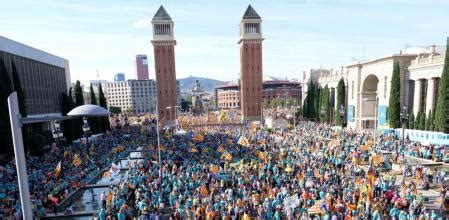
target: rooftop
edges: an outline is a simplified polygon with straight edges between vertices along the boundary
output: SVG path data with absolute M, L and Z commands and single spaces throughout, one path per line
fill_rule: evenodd
M 170 16 L 167 12 L 163 6 L 162 4 L 154 16 L 152 20 L 155 21 L 172 21 L 172 20 Z
M 245 12 L 243 16 L 243 19 L 261 19 L 261 18 L 251 5 L 249 5 Z

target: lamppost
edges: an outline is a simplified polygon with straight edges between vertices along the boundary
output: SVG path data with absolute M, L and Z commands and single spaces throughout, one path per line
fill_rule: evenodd
M 128 133 L 129 129 L 128 116 L 127 112 L 126 114 L 125 112 L 123 120 L 124 122 L 124 127 L 127 129 L 125 129 Z
M 175 121 L 176 129 L 178 129 L 179 122 L 178 119 L 178 114 L 177 116 L 178 112 L 178 108 L 179 108 L 181 107 L 177 105 L 173 107 L 175 107 L 175 113 L 174 118 L 175 116 Z
M 402 144 L 404 148 L 405 145 L 405 126 L 408 120 L 408 116 L 409 116 L 407 109 L 407 106 L 403 106 L 403 108 L 400 114 L 400 118 L 402 127 Z
M 324 118 L 324 116 L 326 112 L 326 111 L 324 107 L 325 106 L 322 106 L 320 112 L 322 117 Z M 324 120 L 323 119 L 323 121 L 324 121 Z
M 90 125 L 89 127 L 88 121 L 86 117 L 83 117 L 83 127 L 82 127 L 86 141 L 86 144 L 90 143 L 89 142 L 88 138 L 88 134 L 90 130 Z
M 63 136 L 63 133 L 60 126 L 60 122 L 58 121 L 54 121 L 53 124 L 53 131 L 52 133 L 53 137 L 56 141 L 57 144 Z
M 296 113 L 297 109 L 300 109 L 300 105 L 296 106 L 295 104 L 294 106 L 292 106 L 293 111 L 293 115 L 294 127 L 295 131 L 296 129 Z
M 345 109 L 343 105 L 343 103 L 340 107 L 339 112 L 340 113 L 341 125 L 342 129 L 344 127 L 344 123 Z

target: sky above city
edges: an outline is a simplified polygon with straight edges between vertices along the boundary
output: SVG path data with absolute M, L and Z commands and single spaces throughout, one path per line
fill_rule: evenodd
M 449 1 L 445 0 L 362 0 L 230 0 L 222 1 L 200 0 L 165 0 L 161 1 L 153 0 L 20 0 L 2 2 L 0 10 L 0 35 L 62 57 L 69 60 L 72 81 L 79 80 L 85 83 L 97 78 L 97 71 L 100 79 L 113 80 L 113 75 L 118 72 L 125 72 L 127 79 L 136 78 L 135 67 L 135 54 L 144 54 L 148 55 L 150 78 L 154 78 L 154 60 L 151 42 L 152 36 L 151 19 L 162 3 L 175 23 L 174 31 L 177 44 L 175 49 L 177 78 L 183 78 L 191 75 L 226 80 L 232 80 L 239 77 L 239 65 L 238 25 L 248 5 L 251 4 L 262 18 L 263 50 L 263 73 L 271 76 L 301 79 L 303 71 L 319 67 L 339 69 L 353 60 L 372 59 L 397 53 L 406 46 L 415 46 L 444 45 L 449 34 Z

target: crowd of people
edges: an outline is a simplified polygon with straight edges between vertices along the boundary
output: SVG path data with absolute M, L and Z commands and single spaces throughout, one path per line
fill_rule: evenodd
M 380 175 L 382 160 L 378 156 L 373 137 L 368 133 L 359 133 L 353 130 L 344 130 L 336 131 L 328 126 L 312 122 L 301 122 L 295 130 L 273 130 L 259 129 L 253 126 L 212 126 L 190 129 L 187 134 L 177 135 L 170 132 L 162 134 L 162 165 L 160 171 L 155 143 L 144 150 L 146 159 L 130 167 L 127 176 L 116 184 L 112 184 L 100 210 L 96 215 L 100 219 L 114 218 L 123 219 L 134 217 L 141 219 L 159 219 L 170 216 L 174 219 L 306 219 L 312 218 L 335 219 L 353 218 L 360 219 L 383 219 L 387 217 L 398 219 L 438 219 L 442 210 L 427 210 L 423 204 L 424 197 L 414 181 L 397 180 L 396 175 Z M 402 146 L 393 137 L 377 139 L 378 145 L 398 151 Z M 358 165 L 366 163 L 367 170 L 361 169 Z
M 33 215 L 37 217 L 42 217 L 49 213 L 58 212 L 57 208 L 63 200 L 80 187 L 86 184 L 96 176 L 102 169 L 107 167 L 114 161 L 121 157 L 125 157 L 130 149 L 134 149 L 142 143 L 134 141 L 141 138 L 136 132 L 133 137 L 126 138 L 120 133 L 113 134 L 105 135 L 98 139 L 85 142 L 77 146 L 57 144 L 53 144 L 45 154 L 39 157 L 35 156 L 31 156 L 27 157 L 27 169 Z M 17 178 L 17 174 L 15 168 L 15 161 L 12 160 L 8 163 L 0 166 L 0 218 L 13 217 L 16 219 L 21 219 L 21 210 Z M 76 154 L 81 163 L 77 166 L 72 163 Z M 59 161 L 61 164 L 60 173 L 56 172 Z M 124 146 L 118 151 L 117 146 Z
M 102 194 L 102 208 L 95 216 L 99 219 L 163 219 L 167 217 L 178 219 L 305 219 L 313 218 L 328 219 L 363 218 L 382 219 L 388 217 L 399 219 L 439 219 L 443 210 L 427 210 L 423 203 L 424 197 L 421 191 L 423 183 L 440 184 L 446 175 L 446 170 L 437 171 L 423 167 L 418 164 L 406 165 L 407 171 L 403 177 L 412 176 L 419 181 L 404 180 L 391 173 L 380 172 L 391 169 L 391 163 L 400 163 L 405 155 L 438 161 L 446 155 L 444 147 L 418 144 L 406 140 L 405 145 L 393 135 L 382 135 L 375 139 L 372 134 L 350 130 L 336 130 L 325 124 L 302 121 L 293 129 L 268 129 L 252 125 L 201 126 L 185 128 L 186 133 L 178 133 L 172 130 L 161 133 L 161 167 L 159 162 L 156 138 L 149 138 L 139 129 L 130 130 L 128 135 L 118 132 L 106 134 L 99 140 L 75 146 L 53 145 L 47 154 L 40 157 L 27 157 L 27 166 L 33 212 L 36 217 L 41 217 L 56 210 L 63 200 L 80 187 L 88 183 L 104 168 L 108 168 L 113 161 L 127 156 L 129 150 L 143 148 L 144 160 L 132 164 L 123 179 L 109 186 L 109 190 Z M 21 211 L 14 160 L 0 167 L 0 217 L 21 217 Z M 380 149 L 393 153 L 393 157 L 382 156 Z M 76 154 L 82 162 L 76 167 L 73 162 Z M 58 162 L 62 164 L 60 173 L 54 173 Z

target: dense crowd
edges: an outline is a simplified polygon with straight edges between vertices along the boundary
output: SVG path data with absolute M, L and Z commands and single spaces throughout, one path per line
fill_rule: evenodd
M 397 219 L 437 219 L 441 210 L 425 210 L 421 189 L 428 189 L 430 184 L 438 185 L 446 175 L 446 170 L 435 170 L 416 164 L 405 164 L 406 171 L 403 177 L 413 176 L 417 181 L 397 181 L 397 176 L 390 172 L 392 163 L 400 163 L 405 156 L 409 156 L 438 161 L 444 160 L 447 153 L 444 147 L 414 143 L 406 139 L 404 144 L 394 135 L 383 134 L 375 139 L 370 133 L 357 132 L 353 130 L 336 130 L 329 126 L 312 122 L 300 122 L 295 130 L 283 129 L 263 129 L 254 125 L 242 126 L 207 126 L 185 129 L 188 133 L 177 133 L 173 131 L 166 131 L 161 134 L 162 167 L 160 172 L 159 168 L 157 143 L 136 129 L 125 135 L 120 132 L 104 135 L 101 139 L 75 147 L 54 144 L 43 157 L 27 157 L 27 166 L 33 212 L 37 218 L 56 211 L 56 207 L 74 191 L 92 180 L 103 168 L 108 168 L 113 161 L 127 156 L 129 150 L 144 147 L 144 160 L 133 164 L 118 183 L 111 184 L 109 190 L 101 195 L 102 209 L 95 215 L 100 219 L 129 219 L 135 217 L 142 219 L 161 219 L 168 216 L 177 219 L 253 219 L 307 219 L 311 217 L 327 219 L 360 218 L 382 219 L 388 216 Z M 0 167 L 0 217 L 21 217 L 21 211 L 14 160 Z M 62 165 L 61 174 L 55 175 L 55 168 L 60 160 Z M 82 163 L 78 167 L 72 163 L 76 154 Z M 392 156 L 381 155 L 380 150 L 393 152 Z M 367 168 L 362 170 L 360 164 Z
M 145 160 L 130 167 L 127 177 L 110 186 L 109 193 L 103 197 L 103 208 L 95 215 L 100 219 L 113 218 L 124 219 L 135 217 L 142 219 L 159 219 L 170 216 L 175 219 L 253 219 L 306 219 L 313 217 L 327 219 L 360 218 L 383 219 L 388 216 L 397 219 L 435 219 L 439 217 L 438 210 L 427 210 L 423 205 L 423 196 L 414 181 L 398 181 L 395 175 L 379 175 L 384 163 L 390 162 L 388 158 L 379 158 L 376 152 L 378 148 L 389 149 L 400 155 L 401 146 L 394 136 L 378 138 L 378 146 L 373 145 L 375 139 L 368 133 L 358 133 L 352 130 L 334 131 L 329 126 L 303 121 L 294 131 L 282 130 L 263 130 L 252 127 L 207 127 L 191 129 L 186 135 L 174 135 L 169 132 L 162 135 L 162 175 L 160 175 L 157 157 L 157 149 L 154 145 L 147 148 Z M 367 170 L 361 169 L 356 165 L 366 163 Z M 244 136 L 248 141 L 241 141 Z
M 129 149 L 134 149 L 142 143 L 135 143 L 140 137 L 139 135 L 129 138 L 125 138 L 120 132 L 113 135 L 105 135 L 97 140 L 92 140 L 87 143 L 83 143 L 76 147 L 72 145 L 64 146 L 61 144 L 53 144 L 49 150 L 42 157 L 33 156 L 27 157 L 27 168 L 31 199 L 31 203 L 34 216 L 41 217 L 49 213 L 57 211 L 57 206 L 73 192 L 93 179 L 102 169 L 107 167 L 114 161 L 121 157 L 125 157 Z M 13 216 L 20 220 L 21 212 L 17 175 L 15 168 L 15 161 L 13 159 L 8 163 L 0 166 L 0 218 L 9 217 Z M 82 163 L 78 166 L 73 165 L 73 159 L 76 153 Z M 60 160 L 61 160 L 61 170 L 58 176 L 55 171 Z M 116 147 L 120 145 L 125 147 L 118 152 Z

